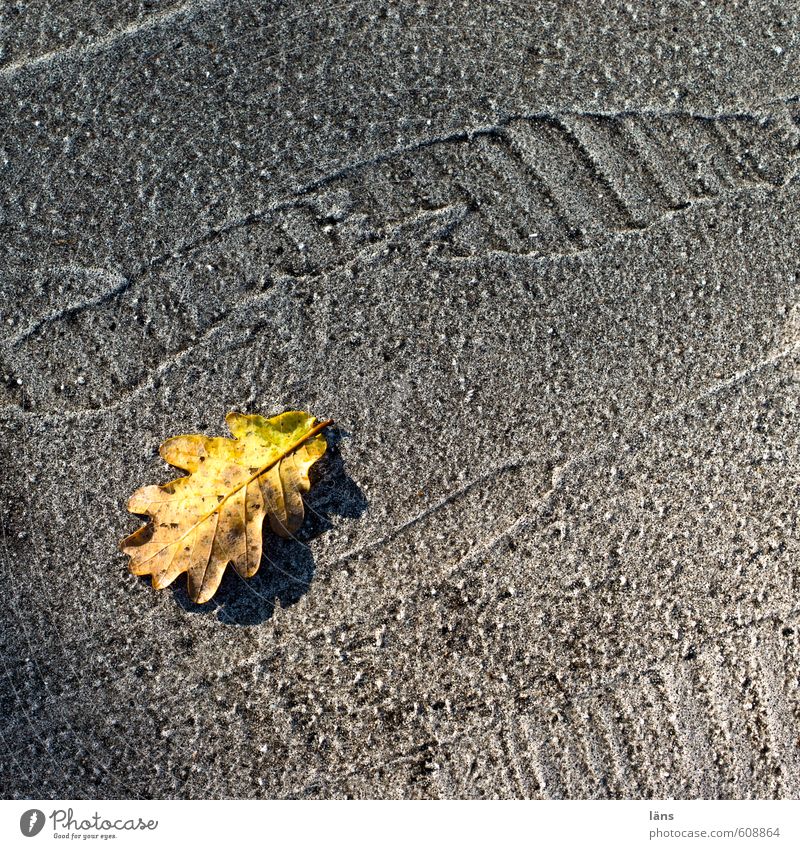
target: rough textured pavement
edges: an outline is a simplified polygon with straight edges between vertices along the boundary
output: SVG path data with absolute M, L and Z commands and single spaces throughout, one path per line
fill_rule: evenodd
M 0 492 L 1 503 L 0 788 L 6 797 L 800 797 L 798 401 L 800 397 L 800 147 L 800 4 L 793 2 L 372 2 L 314 3 L 5 0 L 0 8 Z M 129 574 L 116 542 L 138 524 L 123 506 L 135 487 L 170 479 L 156 447 L 176 432 L 221 434 L 230 408 L 269 415 L 295 406 L 336 420 L 335 446 L 308 498 L 309 518 L 296 542 L 267 541 L 270 563 L 249 583 L 228 575 L 213 603 L 197 608 L 186 597 L 184 577 L 161 593 Z

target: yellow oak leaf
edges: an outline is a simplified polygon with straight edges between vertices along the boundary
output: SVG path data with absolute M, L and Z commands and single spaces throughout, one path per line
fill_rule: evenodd
M 333 421 L 320 422 L 305 412 L 289 411 L 268 419 L 258 415 L 228 414 L 225 420 L 234 438 L 183 435 L 170 438 L 160 446 L 160 456 L 168 463 L 191 473 L 166 484 L 141 487 L 130 498 L 127 507 L 132 513 L 148 516 L 151 521 L 121 541 L 120 549 L 131 558 L 129 568 L 136 575 L 151 575 L 153 588 L 160 589 L 169 585 L 182 573 L 187 571 L 189 597 L 198 604 L 209 601 L 217 590 L 228 562 L 244 578 L 252 577 L 259 569 L 262 553 L 262 523 L 267 516 L 274 532 L 287 538 L 296 532 L 305 517 L 302 495 L 310 490 L 309 469 L 324 453 L 328 445 L 321 431 Z

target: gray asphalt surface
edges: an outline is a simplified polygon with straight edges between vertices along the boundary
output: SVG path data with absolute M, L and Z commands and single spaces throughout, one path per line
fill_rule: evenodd
M 800 794 L 798 401 L 800 397 L 800 194 L 798 190 L 800 7 L 797 3 L 495 3 L 6 2 L 0 8 L 0 556 L 0 788 L 4 797 L 797 798 Z M 157 456 L 158 443 L 177 433 L 222 434 L 229 409 L 272 415 L 291 407 L 337 421 L 297 541 L 265 537 L 269 560 L 251 582 L 228 575 L 213 602 L 198 608 L 187 598 L 184 578 L 159 593 L 131 574 L 116 545 L 139 524 L 124 508 L 133 489 L 175 476 Z

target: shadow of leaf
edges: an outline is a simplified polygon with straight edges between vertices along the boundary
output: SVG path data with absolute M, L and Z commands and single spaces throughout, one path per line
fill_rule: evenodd
M 347 475 L 340 449 L 341 439 L 349 434 L 334 428 L 328 438 L 329 448 L 324 456 L 311 470 L 312 488 L 305 499 L 306 513 L 303 525 L 292 539 L 282 539 L 269 531 L 269 521 L 264 522 L 262 561 L 258 572 L 251 579 L 243 579 L 229 565 L 218 590 L 211 602 L 201 605 L 195 604 L 188 596 L 185 579 L 175 581 L 170 587 L 177 602 L 187 612 L 216 616 L 221 623 L 241 626 L 259 624 L 270 619 L 278 603 L 283 609 L 294 604 L 310 589 L 316 566 L 308 543 L 333 527 L 332 516 L 356 519 L 363 515 L 367 507 L 365 496 L 356 483 Z

